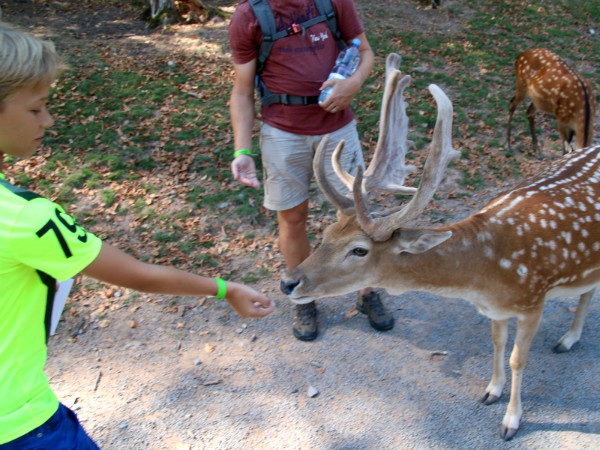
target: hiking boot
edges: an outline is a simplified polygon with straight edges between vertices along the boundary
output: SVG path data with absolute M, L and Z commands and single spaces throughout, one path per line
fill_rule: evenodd
M 296 305 L 296 317 L 293 326 L 293 333 L 296 338 L 303 341 L 309 341 L 314 340 L 317 336 L 317 312 L 315 302 L 313 301 L 309 303 Z
M 379 294 L 375 291 L 371 291 L 362 296 L 359 292 L 356 308 L 358 311 L 368 316 L 370 325 L 377 330 L 384 331 L 392 329 L 394 325 L 394 317 L 386 308 L 382 303 Z

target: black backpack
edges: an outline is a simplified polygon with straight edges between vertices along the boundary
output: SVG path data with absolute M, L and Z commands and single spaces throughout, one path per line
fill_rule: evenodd
M 341 50 L 348 47 L 341 37 L 331 0 L 314 0 L 319 15 L 300 24 L 293 23 L 291 27 L 277 32 L 273 12 L 267 0 L 248 0 L 261 27 L 262 37 L 262 42 L 259 50 L 255 86 L 259 97 L 264 106 L 276 103 L 292 105 L 304 105 L 317 103 L 319 96 L 309 97 L 297 96 L 286 94 L 274 94 L 269 91 L 261 80 L 260 75 L 276 40 L 298 33 L 304 33 L 307 28 L 322 22 L 326 22 Z

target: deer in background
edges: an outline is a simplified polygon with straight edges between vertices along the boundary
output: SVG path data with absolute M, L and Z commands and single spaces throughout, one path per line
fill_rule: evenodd
M 531 49 L 519 54 L 515 61 L 516 86 L 514 95 L 510 102 L 508 119 L 507 142 L 507 149 L 511 150 L 511 123 L 513 114 L 516 108 L 528 95 L 532 101 L 526 112 L 532 137 L 532 143 L 538 157 L 542 157 L 538 146 L 535 129 L 534 117 L 536 110 L 551 114 L 556 117 L 558 128 L 563 144 L 564 154 L 571 150 L 570 144 L 574 135 L 576 136 L 576 148 L 583 148 L 591 145 L 594 130 L 595 100 L 590 84 L 574 70 L 567 65 L 559 56 L 546 49 Z
M 418 228 L 409 226 L 410 221 L 418 217 L 433 197 L 448 163 L 457 153 L 451 146 L 452 104 L 443 91 L 434 84 L 429 89 L 437 104 L 438 114 L 431 145 L 418 189 L 404 186 L 404 177 L 410 170 L 404 164 L 408 126 L 403 93 L 410 80 L 408 75 L 401 78 L 398 68 L 400 57 L 393 54 L 388 57 L 378 141 L 373 159 L 365 173 L 360 168 L 354 178 L 344 171 L 338 161 L 344 142 L 339 143 L 333 159 L 336 175 L 350 188 L 352 198 L 342 195 L 325 176 L 323 145 L 317 151 L 314 170 L 319 187 L 338 210 L 338 221 L 325 230 L 322 243 L 304 262 L 289 272 L 281 282 L 281 288 L 294 303 L 303 303 L 316 298 L 344 295 L 366 286 L 386 289 L 390 294 L 398 295 L 411 290 L 467 300 L 492 321 L 492 338 L 494 351 L 492 376 L 481 401 L 491 405 L 500 398 L 506 381 L 504 365 L 509 319 L 516 317 L 518 323 L 514 346 L 510 359 L 512 383 L 509 403 L 501 426 L 503 439 L 509 440 L 517 433 L 522 414 L 521 391 L 522 379 L 531 343 L 540 322 L 545 299 L 558 296 L 581 296 L 572 326 L 554 348 L 558 352 L 568 351 L 580 338 L 585 316 L 596 285 L 600 282 L 600 146 L 572 152 L 555 162 L 548 171 L 499 196 L 473 215 L 452 225 L 439 228 Z M 381 212 L 373 211 L 368 198 L 369 190 L 413 193 L 412 199 L 403 207 Z

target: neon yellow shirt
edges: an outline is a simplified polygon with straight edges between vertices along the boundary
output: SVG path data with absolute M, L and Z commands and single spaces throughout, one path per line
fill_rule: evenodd
M 12 185 L 0 173 L 0 444 L 12 441 L 42 424 L 54 414 L 58 407 L 58 399 L 51 389 L 44 371 L 47 354 L 47 337 L 51 305 L 55 292 L 57 280 L 63 281 L 72 277 L 89 265 L 99 254 L 102 244 L 101 240 L 77 225 L 72 217 L 66 214 L 60 206 L 38 195 Z

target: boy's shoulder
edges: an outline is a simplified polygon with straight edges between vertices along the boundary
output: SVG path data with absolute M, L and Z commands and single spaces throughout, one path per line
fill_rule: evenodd
M 35 193 L 28 190 L 15 185 L 6 180 L 4 176 L 0 176 L 0 186 L 5 193 L 11 194 L 16 197 L 13 199 L 16 201 L 29 201 L 38 198 L 44 198 L 40 195 Z M 8 195 L 7 198 L 10 199 L 12 195 Z

